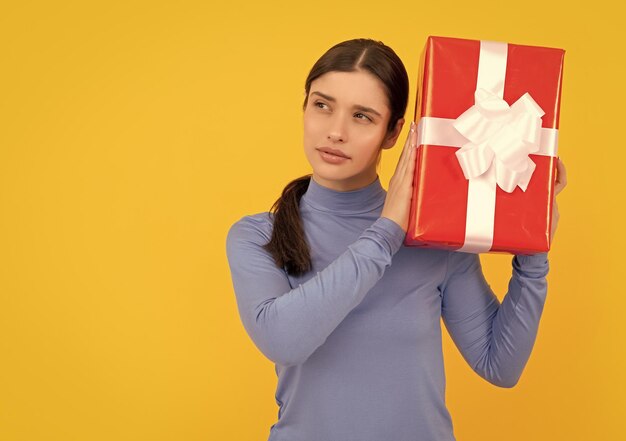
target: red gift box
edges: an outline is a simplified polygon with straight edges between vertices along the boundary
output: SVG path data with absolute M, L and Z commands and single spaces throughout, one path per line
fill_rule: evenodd
M 405 245 L 473 252 L 507 252 L 515 254 L 532 254 L 549 250 L 556 167 L 557 138 L 564 50 L 551 48 L 431 36 L 427 41 L 422 60 L 415 115 L 418 126 L 418 146 L 410 216 Z

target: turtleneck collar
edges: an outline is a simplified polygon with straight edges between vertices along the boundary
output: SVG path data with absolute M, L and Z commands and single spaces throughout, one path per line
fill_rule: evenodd
M 370 212 L 382 206 L 385 200 L 386 192 L 381 185 L 378 175 L 376 180 L 370 184 L 360 189 L 348 191 L 338 191 L 323 186 L 318 183 L 311 177 L 307 190 L 302 196 L 302 200 L 312 207 L 319 210 L 333 213 L 350 214 L 354 214 Z

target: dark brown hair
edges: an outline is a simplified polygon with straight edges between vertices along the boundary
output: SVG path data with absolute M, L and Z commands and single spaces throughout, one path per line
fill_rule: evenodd
M 409 85 L 407 72 L 401 60 L 393 50 L 381 42 L 370 39 L 354 39 L 339 43 L 328 50 L 313 66 L 305 82 L 305 99 L 302 109 L 306 109 L 311 83 L 317 78 L 328 72 L 336 71 L 343 72 L 366 71 L 377 77 L 384 85 L 391 114 L 387 129 L 388 134 L 393 130 L 398 120 L 404 116 L 408 100 Z M 289 275 L 301 275 L 311 269 L 310 249 L 305 236 L 299 209 L 300 199 L 307 189 L 311 178 L 310 174 L 291 181 L 284 189 L 281 196 L 269 209 L 274 215 L 272 237 L 264 247 L 271 253 L 278 267 L 283 268 Z

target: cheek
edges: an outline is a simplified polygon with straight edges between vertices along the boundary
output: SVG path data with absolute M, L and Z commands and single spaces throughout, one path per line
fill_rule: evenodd
M 305 136 L 312 131 L 312 125 L 310 119 L 305 117 L 303 123 L 303 128 Z
M 305 139 L 311 138 L 318 137 L 323 128 L 320 120 L 313 115 L 305 115 L 303 122 L 303 130 Z
M 303 119 L 305 126 L 307 126 L 311 127 L 319 124 L 320 115 L 315 114 L 315 112 L 307 110 L 304 114 L 304 118 Z
M 305 150 L 310 149 L 313 144 L 315 144 L 316 140 L 318 137 L 317 133 L 320 129 L 316 129 L 316 125 L 311 117 L 304 117 L 303 124 L 303 139 Z
M 384 138 L 384 134 L 378 130 L 371 130 L 367 131 L 361 131 L 361 140 L 364 145 L 367 145 L 368 149 L 372 150 L 377 151 L 382 144 Z

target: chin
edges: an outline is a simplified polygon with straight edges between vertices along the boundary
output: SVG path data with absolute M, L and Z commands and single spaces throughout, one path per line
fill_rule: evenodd
M 330 181 L 337 181 L 349 179 L 353 177 L 354 175 L 345 170 L 338 170 L 336 166 L 334 171 L 333 169 L 333 165 L 323 164 L 321 166 L 317 166 L 313 167 L 313 174 L 318 177 Z

